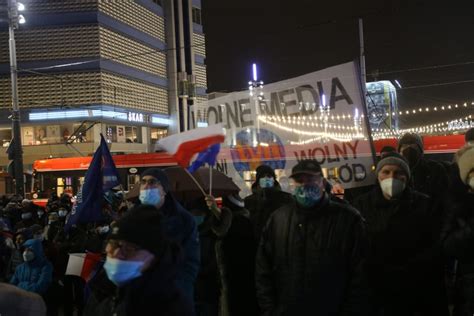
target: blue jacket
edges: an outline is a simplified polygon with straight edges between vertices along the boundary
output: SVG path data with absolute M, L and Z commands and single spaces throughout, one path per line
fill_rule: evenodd
M 10 281 L 11 284 L 15 285 L 24 290 L 40 294 L 44 294 L 48 289 L 52 281 L 53 266 L 46 258 L 44 254 L 41 240 L 31 239 L 25 242 L 23 246 L 31 249 L 36 257 L 31 261 L 22 263 L 17 267 L 13 276 Z
M 193 216 L 178 203 L 172 196 L 168 195 L 164 204 L 160 209 L 164 215 L 163 225 L 166 236 L 180 245 L 182 252 L 183 262 L 178 271 L 177 278 L 177 285 L 188 299 L 193 303 L 194 291 L 194 284 L 197 277 L 200 265 L 200 252 L 199 237 L 196 224 Z

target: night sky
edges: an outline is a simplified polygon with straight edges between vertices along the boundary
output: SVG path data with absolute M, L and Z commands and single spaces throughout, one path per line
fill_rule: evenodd
M 399 106 L 402 110 L 430 106 L 435 106 L 474 101 L 474 4 L 463 4 L 459 1 L 444 2 L 438 5 L 430 1 L 408 1 L 402 6 L 399 1 L 336 1 L 295 0 L 289 1 L 253 0 L 226 1 L 222 0 L 203 0 L 203 20 L 207 43 L 208 92 L 222 91 L 228 92 L 246 89 L 252 62 L 259 63 L 261 78 L 266 84 L 293 77 L 352 60 L 359 57 L 358 17 L 363 16 L 368 82 L 375 79 L 370 75 L 379 70 L 378 80 L 399 80 L 403 87 L 398 93 Z M 474 106 L 465 111 L 452 111 L 442 117 L 438 114 L 423 116 L 402 119 L 402 128 L 452 119 L 474 113 Z M 460 63 L 464 65 L 425 70 L 406 71 L 410 69 Z M 470 80 L 468 83 L 422 87 L 418 86 Z

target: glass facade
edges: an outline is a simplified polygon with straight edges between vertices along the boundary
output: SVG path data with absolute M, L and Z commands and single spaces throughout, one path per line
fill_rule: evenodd
M 166 129 L 154 128 L 150 128 L 150 136 L 151 144 L 156 144 L 158 140 L 167 136 L 168 134 L 168 130 Z
M 141 127 L 132 126 L 118 125 L 106 125 L 106 137 L 108 142 L 125 143 L 142 143 L 142 138 Z
M 92 142 L 92 134 L 91 129 L 87 130 L 87 127 L 78 123 L 63 123 L 59 125 L 35 126 L 22 126 L 22 144 L 25 146 L 34 145 L 57 144 L 62 144 L 68 141 L 73 142 Z

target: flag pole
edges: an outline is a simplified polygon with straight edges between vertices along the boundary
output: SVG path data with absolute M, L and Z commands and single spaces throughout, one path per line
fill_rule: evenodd
M 207 195 L 202 187 L 192 174 L 186 169 L 188 168 L 183 168 L 185 171 L 190 177 L 194 182 L 200 190 L 204 196 L 208 196 Z
M 209 194 L 210 195 L 212 196 L 212 192 L 213 180 L 212 176 L 213 170 L 212 166 L 210 164 L 209 166 L 210 172 L 209 170 L 210 175 L 210 179 Z

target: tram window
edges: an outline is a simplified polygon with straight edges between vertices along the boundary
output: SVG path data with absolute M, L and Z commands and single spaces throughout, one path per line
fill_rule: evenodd
M 64 191 L 64 179 L 62 178 L 57 178 L 57 189 L 56 191 L 58 196 L 60 196 Z
M 139 183 L 140 179 L 140 176 L 136 174 L 131 174 L 133 175 L 128 175 L 128 179 L 127 188 L 128 189 L 135 184 Z

